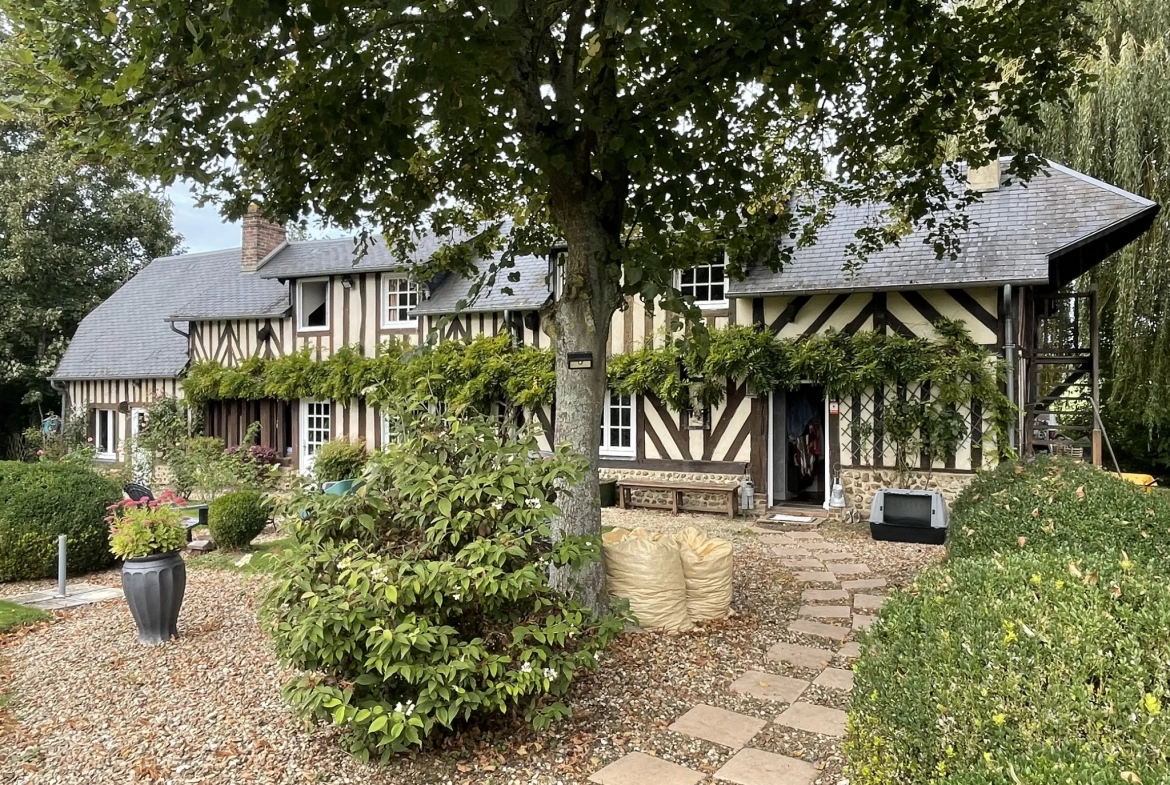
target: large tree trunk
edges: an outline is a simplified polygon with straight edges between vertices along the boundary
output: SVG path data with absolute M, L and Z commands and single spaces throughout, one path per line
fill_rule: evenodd
M 555 444 L 568 444 L 572 450 L 588 459 L 591 466 L 582 483 L 558 495 L 558 503 L 564 514 L 556 525 L 556 535 L 602 535 L 598 474 L 598 455 L 602 409 L 606 391 L 606 356 L 611 320 L 618 301 L 617 266 L 610 262 L 617 238 L 589 207 L 581 205 L 576 209 L 557 210 L 568 247 L 562 290 L 555 304 L 552 334 L 556 358 Z M 607 608 L 603 562 L 599 559 L 578 572 L 558 569 L 551 577 L 554 587 L 575 597 L 599 614 Z M 594 366 L 589 370 L 568 368 L 568 357 L 570 352 L 591 352 Z

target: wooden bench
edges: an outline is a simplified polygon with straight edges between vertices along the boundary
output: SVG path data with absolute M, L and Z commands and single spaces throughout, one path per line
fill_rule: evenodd
M 682 507 L 682 494 L 687 493 L 703 493 L 724 494 L 726 498 L 726 510 L 728 517 L 734 518 L 736 513 L 736 503 L 740 485 L 738 481 L 717 483 L 699 483 L 675 482 L 646 479 L 629 478 L 617 481 L 618 503 L 621 510 L 634 506 L 631 494 L 632 489 L 642 489 L 669 492 L 670 504 L 643 503 L 638 506 L 660 509 L 668 509 L 676 516 Z

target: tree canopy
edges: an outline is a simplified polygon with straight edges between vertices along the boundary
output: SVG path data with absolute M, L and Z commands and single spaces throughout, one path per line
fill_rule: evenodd
M 1165 205 L 1170 201 L 1170 3 L 1165 0 L 1111 0 L 1090 3 L 1092 34 L 1097 42 L 1096 51 L 1082 59 L 1082 66 L 1095 81 L 1095 89 L 1076 96 L 1071 104 L 1053 104 L 1041 109 L 1043 121 L 1037 128 L 1020 132 L 1020 142 L 1053 159 Z M 1108 354 L 1103 367 L 1109 399 L 1105 411 L 1116 446 L 1140 459 L 1170 466 L 1170 452 L 1164 447 L 1145 452 L 1170 434 L 1170 303 L 1170 213 L 1163 211 L 1153 228 L 1091 274 L 1085 282 L 1099 285 L 1102 315 L 1102 345 Z
M 793 243 L 810 242 L 836 202 L 878 198 L 890 203 L 858 237 L 855 256 L 900 236 L 912 220 L 928 221 L 941 254 L 948 251 L 964 218 L 950 189 L 962 172 L 945 164 L 948 152 L 977 166 L 999 152 L 1007 122 L 1030 127 L 1043 103 L 1064 100 L 1078 81 L 1078 56 L 1088 49 L 1079 0 L 708 0 L 699 3 L 664 0 L 268 0 L 132 0 L 106 5 L 86 0 L 0 0 L 14 32 L 7 57 L 20 68 L 21 90 L 4 100 L 40 110 L 66 124 L 82 147 L 124 156 L 143 172 L 167 178 L 185 176 L 229 194 L 226 211 L 237 216 L 256 200 L 271 218 L 285 221 L 312 210 L 345 227 L 370 222 L 404 243 L 422 226 L 438 232 L 506 218 L 504 268 L 511 253 L 566 244 L 559 295 L 545 323 L 557 352 L 557 440 L 596 460 L 605 383 L 604 362 L 587 372 L 567 368 L 569 350 L 604 357 L 611 316 L 628 294 L 693 314 L 675 286 L 674 272 L 721 246 L 733 275 L 755 262 L 780 267 Z M 560 499 L 568 530 L 600 533 L 596 472 Z M 1020 158 L 1016 168 L 1024 176 L 1035 162 Z
M 56 398 L 47 381 L 82 318 L 153 257 L 174 251 L 178 239 L 172 231 L 169 205 L 150 194 L 141 182 L 121 170 L 83 164 L 27 123 L 11 122 L 0 125 L 0 412 L 0 434 L 19 430 Z

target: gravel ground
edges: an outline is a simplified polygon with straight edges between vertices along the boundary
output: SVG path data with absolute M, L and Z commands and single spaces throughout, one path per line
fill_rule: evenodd
M 438 749 L 395 759 L 383 767 L 358 763 L 341 750 L 332 731 L 320 728 L 311 732 L 293 718 L 280 697 L 280 685 L 289 674 L 278 667 L 254 616 L 263 579 L 220 570 L 190 570 L 179 640 L 150 649 L 133 644 L 133 623 L 122 602 L 109 602 L 58 613 L 56 621 L 0 639 L 0 688 L 15 696 L 7 725 L 0 723 L 0 782 L 21 785 L 36 783 L 372 783 L 402 785 L 429 783 L 584 783 L 591 773 L 631 751 L 644 751 L 710 773 L 731 758 L 732 750 L 667 730 L 667 726 L 696 704 L 706 703 L 771 720 L 785 707 L 731 694 L 726 686 L 748 669 L 786 672 L 763 656 L 776 641 L 815 642 L 785 629 L 799 609 L 801 588 L 748 523 L 710 515 L 670 515 L 662 512 L 605 510 L 605 524 L 670 532 L 692 525 L 733 542 L 735 549 L 734 616 L 679 635 L 627 634 L 606 651 L 600 671 L 579 680 L 570 699 L 575 716 L 540 734 L 502 718 L 499 724 L 446 740 Z M 825 529 L 826 537 L 844 542 L 877 573 L 900 585 L 941 555 L 942 548 L 871 542 L 858 530 L 836 525 Z M 839 740 L 769 724 L 751 746 L 811 760 L 824 770 L 818 782 L 833 785 L 841 779 Z M 0 586 L 2 596 L 54 584 L 50 581 Z M 817 702 L 845 707 L 844 697 L 816 687 Z M 85 578 L 89 582 L 119 585 L 116 570 Z M 811 678 L 816 673 L 793 670 L 787 674 Z

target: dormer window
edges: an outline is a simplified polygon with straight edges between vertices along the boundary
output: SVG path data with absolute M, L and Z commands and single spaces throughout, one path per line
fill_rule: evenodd
M 417 318 L 413 312 L 419 301 L 419 287 L 417 282 L 402 274 L 388 274 L 382 276 L 383 309 L 382 328 L 413 328 L 416 324 Z
M 722 250 L 709 262 L 680 272 L 679 289 L 682 295 L 693 297 L 695 306 L 704 310 L 710 310 L 728 307 L 725 278 L 726 262 L 726 253 Z
M 302 279 L 297 281 L 297 307 L 298 329 L 302 331 L 325 331 L 329 329 L 330 321 L 329 292 L 330 283 L 328 278 L 319 278 L 315 279 Z

